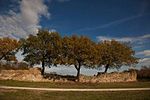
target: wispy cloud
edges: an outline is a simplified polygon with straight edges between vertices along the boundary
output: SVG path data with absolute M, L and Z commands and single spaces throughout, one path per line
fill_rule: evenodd
M 138 52 L 135 54 L 138 55 L 150 56 L 150 50 L 146 50 Z
M 119 41 L 128 42 L 132 42 L 141 41 L 146 39 L 150 39 L 150 34 L 147 34 L 142 36 L 136 37 L 119 37 L 121 38 L 117 37 L 110 37 L 102 36 L 98 36 L 96 37 L 98 41 L 109 40 L 115 39 L 115 40 Z
M 119 41 L 128 42 L 132 41 L 132 38 L 128 37 L 119 38 L 115 37 L 109 37 L 101 36 L 97 36 L 98 41 L 111 40 L 113 39 Z
M 139 15 L 132 16 L 125 18 L 113 21 L 105 24 L 94 27 L 90 27 L 82 28 L 78 30 L 75 31 L 90 31 L 98 29 L 106 28 L 114 25 L 118 25 L 128 21 L 135 20 L 133 19 L 139 18 L 143 16 L 142 14 L 137 14 Z
M 44 0 L 22 0 L 20 3 L 20 13 L 16 13 L 16 12 L 12 10 L 11 9 L 7 15 L 0 15 L 0 35 L 1 37 L 5 37 L 22 38 L 28 36 L 28 34 L 34 34 L 38 31 L 36 30 L 42 26 L 39 25 L 40 19 L 40 18 L 42 15 L 47 17 L 48 19 L 50 16 L 50 12 L 49 14 L 47 6 L 44 4 Z M 19 3 L 19 0 L 18 1 Z
M 144 39 L 146 38 L 150 39 L 150 34 L 145 34 L 147 35 L 144 35 L 138 38 Z
M 144 58 L 139 60 L 139 65 L 143 65 L 150 66 L 150 58 Z

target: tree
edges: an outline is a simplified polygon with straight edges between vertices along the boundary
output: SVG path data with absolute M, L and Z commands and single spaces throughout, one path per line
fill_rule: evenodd
M 60 55 L 61 42 L 61 38 L 57 32 L 50 32 L 47 30 L 39 30 L 39 31 L 36 36 L 31 35 L 26 39 L 20 40 L 22 41 L 22 45 L 23 55 L 25 55 L 25 56 L 24 60 L 28 62 L 29 62 L 30 65 L 39 64 L 41 63 L 42 65 L 42 70 L 41 72 L 43 76 L 44 74 L 46 64 L 47 65 L 55 64 L 57 60 L 57 59 Z
M 0 38 L 0 60 L 12 61 L 16 61 L 17 60 L 15 56 L 15 55 L 17 51 L 20 46 L 20 42 L 14 39 L 9 38 L 7 37 L 3 37 L 5 38 Z
M 131 47 L 130 48 L 127 44 L 123 43 L 113 40 L 109 41 L 104 41 L 97 44 L 97 48 L 99 57 L 99 63 L 100 67 L 102 65 L 104 65 L 105 69 L 104 73 L 105 72 L 106 73 L 109 67 L 110 68 L 119 68 L 123 65 L 129 65 L 137 63 L 137 59 L 138 58 L 134 57 L 134 52 Z
M 76 67 L 77 72 L 77 76 L 76 76 L 78 81 L 79 81 L 80 69 L 82 65 L 89 66 L 95 65 L 94 64 L 94 59 L 95 55 L 94 55 L 96 51 L 95 48 L 95 43 L 88 38 L 83 36 L 77 37 L 79 36 L 73 36 L 69 37 L 64 37 L 63 40 L 63 45 L 62 52 L 64 53 L 62 53 L 64 57 L 64 59 L 62 59 L 65 64 L 74 65 L 75 69 Z

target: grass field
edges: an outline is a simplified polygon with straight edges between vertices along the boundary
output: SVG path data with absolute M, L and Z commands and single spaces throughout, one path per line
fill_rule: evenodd
M 150 100 L 150 91 L 130 91 L 114 92 L 55 92 L 39 91 L 23 90 L 14 90 L 0 89 L 0 100 Z
M 24 90 L 4 89 L 0 89 L 0 100 L 121 100 L 150 100 L 150 91 L 127 91 L 109 92 L 54 92 L 42 91 Z M 52 88 L 139 88 L 150 87 L 150 82 L 138 82 L 120 83 L 102 83 L 98 84 L 82 83 L 59 83 L 41 82 L 24 82 L 20 81 L 4 80 L 0 80 L 0 85 L 11 86 L 31 87 Z
M 96 83 L 98 84 L 86 83 L 74 83 L 76 82 L 68 83 L 54 83 L 50 82 L 52 83 L 48 82 L 24 82 L 20 81 L 6 80 L 0 80 L 0 85 L 3 86 L 1 85 L 8 86 L 14 86 L 29 87 L 37 87 L 41 88 L 39 87 L 44 88 L 139 88 L 150 87 L 150 82 L 136 82 L 120 83 L 98 83 L 100 84 Z

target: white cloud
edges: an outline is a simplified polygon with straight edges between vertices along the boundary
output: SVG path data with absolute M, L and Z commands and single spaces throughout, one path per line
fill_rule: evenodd
M 149 67 L 150 63 L 150 58 L 142 58 L 144 59 L 140 59 L 139 62 L 140 65 L 148 65 Z
M 21 38 L 28 36 L 30 34 L 35 34 L 37 30 L 37 29 L 41 27 L 39 24 L 40 20 L 40 18 L 42 15 L 48 17 L 49 19 L 50 15 L 48 12 L 48 9 L 46 5 L 44 4 L 44 0 L 22 0 L 20 3 L 20 13 L 17 13 L 11 10 L 9 11 L 8 15 L 0 15 L 0 36 L 2 37 L 6 37 Z
M 149 38 L 150 40 L 150 34 L 145 35 L 141 36 L 141 39 Z
M 150 34 L 147 34 L 142 36 L 136 37 L 124 37 L 120 38 L 116 37 L 111 37 L 101 36 L 97 36 L 98 41 L 110 40 L 114 39 L 118 41 L 129 42 L 134 42 L 141 41 L 146 39 L 150 39 Z
M 56 29 L 50 29 L 49 32 L 57 32 Z
M 145 51 L 137 52 L 136 55 L 141 55 L 150 56 L 150 50 L 143 50 Z
M 121 38 L 111 37 L 99 36 L 97 37 L 98 41 L 110 40 L 114 39 L 118 41 L 124 41 L 125 42 L 132 41 L 132 39 L 128 37 Z

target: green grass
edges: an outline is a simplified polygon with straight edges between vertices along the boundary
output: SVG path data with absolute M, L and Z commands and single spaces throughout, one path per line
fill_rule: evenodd
M 130 91 L 114 92 L 55 92 L 39 91 L 23 90 L 10 90 L 0 89 L 0 100 L 150 100 L 150 91 Z
M 21 81 L 5 80 L 0 80 L 0 85 L 3 86 L 1 85 L 8 86 L 13 86 L 28 87 L 37 87 L 41 88 L 39 87 L 44 88 L 139 88 L 150 87 L 150 82 L 134 82 L 118 83 L 98 83 L 100 84 L 96 83 L 98 84 L 86 83 L 78 83 L 74 82 L 70 83 L 64 83 L 48 82 L 25 82 Z
M 55 92 L 41 91 L 23 90 L 16 90 L 4 89 L 0 89 L 0 100 L 121 100 L 150 100 L 150 91 L 127 91 L 109 92 Z M 83 83 L 59 83 L 53 82 L 55 83 L 45 82 L 25 82 L 21 81 L 5 80 L 0 80 L 0 85 L 11 86 L 31 87 L 36 87 L 61 88 L 137 88 L 150 87 L 150 82 L 137 82 L 119 83 L 101 83 L 97 84 Z

